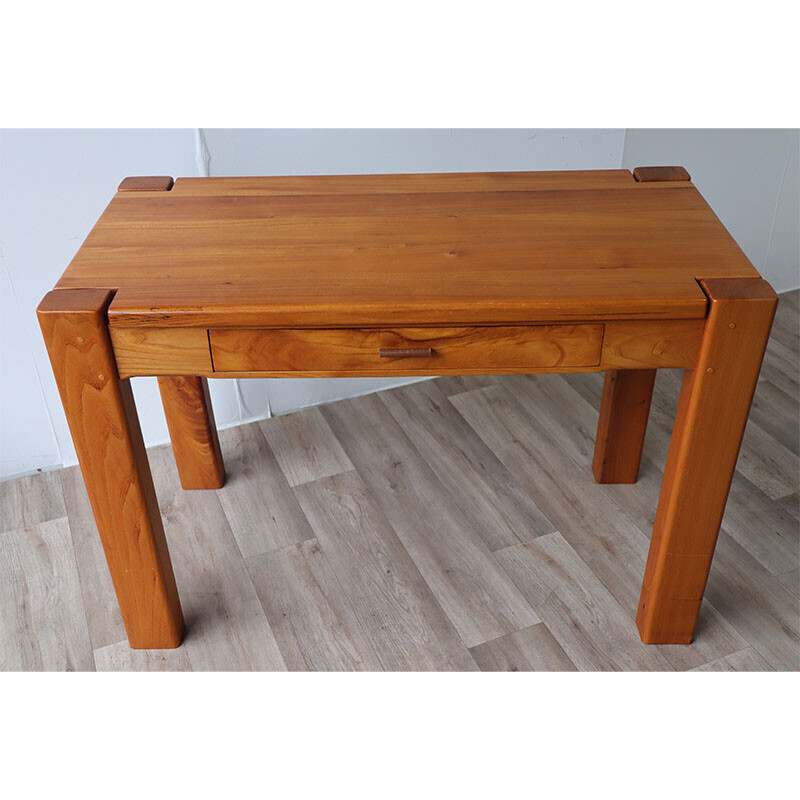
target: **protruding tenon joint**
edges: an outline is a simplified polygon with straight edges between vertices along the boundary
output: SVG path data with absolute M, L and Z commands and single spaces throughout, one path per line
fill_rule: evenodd
M 633 177 L 638 182 L 690 181 L 691 178 L 687 170 L 681 166 L 648 166 L 646 167 L 636 167 L 633 171 Z
M 162 191 L 167 191 L 171 190 L 174 184 L 173 178 L 169 176 L 137 176 L 135 177 L 127 177 L 119 184 L 117 192 Z

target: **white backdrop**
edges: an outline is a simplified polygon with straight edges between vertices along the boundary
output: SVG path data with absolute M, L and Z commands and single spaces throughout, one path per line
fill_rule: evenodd
M 759 272 L 780 292 L 800 287 L 800 131 L 789 129 L 768 130 L 630 129 L 626 134 L 622 166 L 631 169 L 640 164 L 680 164 L 687 168 L 695 184 Z
M 40 300 L 54 285 L 111 197 L 119 181 L 128 174 L 196 174 L 194 133 L 191 129 L 166 131 L 24 130 L 0 131 L 0 282 L 0 479 L 40 469 L 75 463 L 75 454 L 34 311 Z M 148 442 L 163 441 L 167 427 L 159 411 L 157 393 L 149 381 L 136 387 L 138 396 L 142 393 L 141 416 Z
M 759 270 L 780 290 L 800 286 L 797 262 L 797 131 L 738 132 L 722 149 L 712 132 L 630 131 L 620 129 L 476 130 L 204 130 L 176 130 L 0 130 L 0 480 L 35 471 L 75 463 L 75 455 L 35 315 L 35 306 L 59 277 L 124 176 L 140 174 L 196 175 L 291 174 L 611 168 L 649 163 L 682 163 Z M 217 423 L 222 427 L 402 382 L 388 379 L 273 380 L 210 381 Z M 143 432 L 148 445 L 166 442 L 168 437 L 155 379 L 133 380 Z M 747 163 L 765 165 L 760 169 L 742 169 Z M 732 132 L 716 131 L 720 138 Z

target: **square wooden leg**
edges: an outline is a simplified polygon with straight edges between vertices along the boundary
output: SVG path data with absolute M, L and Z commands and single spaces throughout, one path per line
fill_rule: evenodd
M 593 460 L 593 473 L 597 483 L 633 483 L 637 481 L 656 372 L 653 368 L 636 370 L 611 370 L 606 372 Z
M 136 648 L 171 648 L 180 645 L 184 623 L 160 514 L 129 381 L 119 379 L 107 326 L 107 309 L 114 292 L 97 289 L 66 289 L 49 292 L 38 308 L 39 319 L 97 525 L 131 647 Z
M 214 489 L 224 486 L 225 472 L 206 378 L 191 376 L 170 377 L 159 377 L 158 381 L 181 485 L 185 489 Z
M 768 283 L 758 278 L 701 280 L 710 304 L 697 366 L 685 372 L 655 521 L 636 622 L 645 643 L 688 643 L 692 640 L 734 469 L 778 298 Z

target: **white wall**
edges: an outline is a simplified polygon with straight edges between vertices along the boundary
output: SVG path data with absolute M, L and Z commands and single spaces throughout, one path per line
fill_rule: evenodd
M 800 288 L 800 161 L 800 131 L 791 129 L 778 130 L 674 129 L 632 129 L 627 131 L 622 165 L 630 169 L 642 165 L 682 165 L 688 170 L 694 183 L 759 272 L 780 292 Z
M 88 130 L 0 130 L 0 273 L 2 304 L 0 329 L 0 479 L 63 464 L 75 463 L 74 451 L 35 314 L 37 303 L 53 286 L 110 199 L 119 181 L 128 174 L 196 174 L 193 130 L 162 131 Z M 167 430 L 149 378 L 136 385 L 143 425 L 150 441 L 163 440 Z
M 141 174 L 198 175 L 209 166 L 211 175 L 564 169 L 620 167 L 625 132 L 621 130 L 211 130 L 204 132 L 208 158 L 197 152 L 195 130 L 0 130 L 0 480 L 47 468 L 75 463 L 75 454 L 34 312 L 39 300 L 54 285 L 125 175 Z M 210 381 L 217 424 L 225 426 L 401 382 L 368 378 L 325 380 Z M 132 381 L 147 445 L 166 442 L 168 438 L 155 380 L 145 378 Z
M 386 173 L 620 168 L 625 129 L 362 129 L 358 130 L 336 129 L 204 129 L 203 134 L 209 150 L 211 175 L 363 174 Z

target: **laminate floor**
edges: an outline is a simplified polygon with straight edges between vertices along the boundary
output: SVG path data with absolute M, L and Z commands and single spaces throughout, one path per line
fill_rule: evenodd
M 782 296 L 738 464 L 694 643 L 689 646 L 644 646 L 638 638 L 634 617 L 677 399 L 680 373 L 659 372 L 639 480 L 634 486 L 598 486 L 590 468 L 603 374 L 440 378 L 219 432 L 229 478 L 221 491 L 182 491 L 168 445 L 148 451 L 188 627 L 184 645 L 173 651 L 132 651 L 127 643 L 79 470 L 72 468 L 0 483 L 0 670 L 658 670 L 800 670 L 800 512 L 798 508 L 800 433 L 800 291 Z

